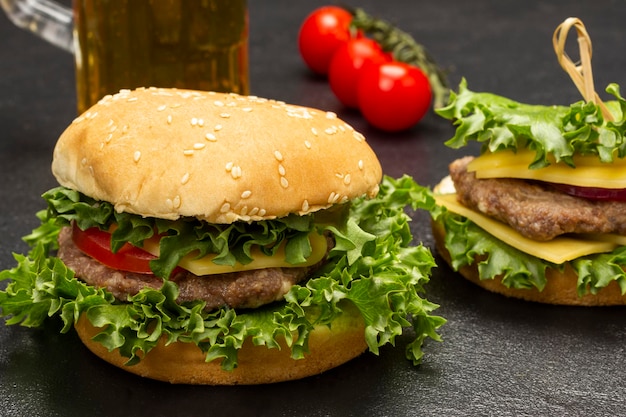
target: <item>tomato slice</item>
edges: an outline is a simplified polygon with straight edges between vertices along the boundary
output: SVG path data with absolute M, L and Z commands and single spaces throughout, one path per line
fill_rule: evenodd
M 626 189 L 612 189 L 593 187 L 586 187 L 564 184 L 550 183 L 554 188 L 566 194 L 587 199 L 613 201 L 626 201 Z
M 127 243 L 118 251 L 114 254 L 111 250 L 111 234 L 96 227 L 82 230 L 75 224 L 73 224 L 72 233 L 72 240 L 79 250 L 103 264 L 114 269 L 145 274 L 154 274 L 148 263 L 156 257 L 142 249 Z

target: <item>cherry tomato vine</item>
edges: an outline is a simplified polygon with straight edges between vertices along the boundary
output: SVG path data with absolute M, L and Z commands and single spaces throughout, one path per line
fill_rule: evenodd
M 431 106 L 440 107 L 447 102 L 449 89 L 445 74 L 425 48 L 410 35 L 388 22 L 370 15 L 360 8 L 348 9 L 335 6 L 325 6 L 313 11 L 303 22 L 298 38 L 300 53 L 307 66 L 316 73 L 327 76 L 333 92 L 345 106 L 358 108 L 369 123 L 382 130 L 395 131 L 406 129 L 417 123 Z

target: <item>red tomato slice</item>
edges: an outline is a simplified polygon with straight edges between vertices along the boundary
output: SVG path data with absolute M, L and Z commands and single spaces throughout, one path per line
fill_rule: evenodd
M 298 44 L 300 53 L 302 58 L 310 69 L 319 74 L 326 75 L 333 55 L 337 48 L 350 39 L 351 35 L 350 30 L 350 26 L 352 19 L 351 13 L 344 9 L 336 6 L 326 6 L 314 10 L 303 22 L 298 35 Z
M 593 187 L 586 187 L 571 185 L 550 183 L 554 188 L 566 194 L 587 199 L 613 201 L 626 201 L 626 189 L 612 189 Z
M 379 129 L 392 132 L 408 129 L 422 119 L 430 108 L 432 97 L 432 91 L 429 80 L 420 69 L 402 62 L 393 61 L 375 65 L 371 65 L 364 69 L 358 83 L 357 91 L 359 108 L 365 118 L 370 124 Z
M 96 227 L 82 230 L 74 223 L 72 231 L 72 238 L 75 245 L 84 253 L 110 268 L 138 273 L 149 274 L 154 274 L 150 268 L 149 262 L 157 257 L 135 246 L 126 243 L 120 250 L 115 253 L 111 252 L 111 234 L 101 230 Z
M 390 56 L 384 52 L 378 43 L 371 39 L 367 38 L 356 38 L 350 40 L 346 43 L 338 48 L 333 57 L 330 63 L 328 78 L 331 89 L 337 98 L 347 107 L 358 108 L 357 87 L 360 76 L 367 67 L 372 66 L 376 66 L 390 60 Z

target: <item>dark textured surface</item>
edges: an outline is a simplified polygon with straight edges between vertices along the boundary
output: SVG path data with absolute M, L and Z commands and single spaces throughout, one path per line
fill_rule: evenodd
M 56 320 L 39 330 L 0 326 L 0 416 L 97 416 L 304 415 L 406 416 L 417 415 L 496 415 L 501 416 L 542 415 L 622 415 L 626 404 L 624 308 L 574 308 L 546 306 L 512 300 L 480 290 L 453 273 L 441 262 L 429 285 L 428 298 L 441 304 L 438 312 L 449 320 L 441 330 L 444 343 L 426 342 L 424 364 L 416 368 L 404 359 L 405 338 L 398 339 L 396 348 L 383 348 L 379 357 L 368 354 L 326 374 L 295 382 L 253 387 L 200 387 L 176 386 L 144 380 L 105 364 L 85 349 L 73 332 L 60 336 Z M 594 72 L 598 91 L 612 81 L 626 85 L 626 27 L 626 3 L 620 0 L 573 1 L 462 1 L 432 2 L 363 0 L 346 2 L 392 21 L 421 41 L 449 72 L 453 85 L 466 76 L 470 89 L 490 91 L 522 101 L 542 104 L 567 103 L 581 99 L 576 89 L 557 63 L 551 45 L 552 32 L 566 16 L 582 17 L 592 37 Z M 55 184 L 49 169 L 53 142 L 75 115 L 72 57 L 12 26 L 4 16 L 0 20 L 0 270 L 14 265 L 11 253 L 27 250 L 20 239 L 37 223 L 34 213 L 43 206 L 38 195 Z M 392 136 L 369 129 L 358 115 L 340 108 L 325 81 L 310 76 L 299 59 L 296 43 L 297 30 L 304 16 L 322 2 L 284 1 L 251 2 L 250 56 L 252 93 L 334 111 L 364 133 L 378 153 L 387 174 L 398 176 L 407 173 L 424 185 L 434 185 L 446 172 L 447 163 L 463 153 L 447 149 L 442 143 L 454 133 L 448 123 L 431 114 L 417 128 Z M 433 246 L 426 216 L 418 213 L 412 226 L 418 240 Z

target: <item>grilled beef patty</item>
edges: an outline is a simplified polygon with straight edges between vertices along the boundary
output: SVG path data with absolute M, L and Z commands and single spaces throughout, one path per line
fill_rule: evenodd
M 307 267 L 272 268 L 212 275 L 198 276 L 186 271 L 175 274 L 170 279 L 179 286 L 178 302 L 202 300 L 207 303 L 205 309 L 210 310 L 226 306 L 234 308 L 253 308 L 282 299 L 293 285 L 303 280 L 322 265 L 326 258 L 315 265 Z M 58 257 L 74 272 L 76 277 L 90 285 L 107 289 L 119 300 L 126 301 L 128 297 L 136 294 L 144 287 L 159 289 L 164 281 L 155 275 L 135 273 L 117 270 L 107 267 L 79 250 L 72 241 L 71 228 L 67 227 L 62 229 L 59 235 L 59 246 Z M 329 250 L 334 244 L 332 238 L 327 238 Z
M 567 233 L 611 233 L 626 234 L 626 202 L 597 200 L 591 200 L 567 195 L 552 188 L 550 184 L 520 179 L 477 179 L 474 172 L 467 172 L 467 166 L 474 157 L 465 157 L 450 163 L 450 174 L 455 186 L 459 202 L 484 214 L 506 223 L 528 238 L 540 241 L 546 241 Z

